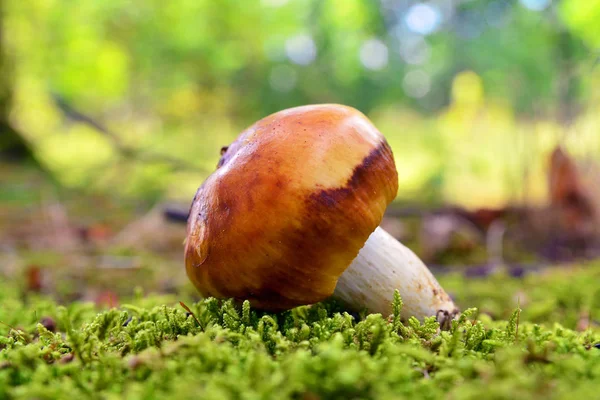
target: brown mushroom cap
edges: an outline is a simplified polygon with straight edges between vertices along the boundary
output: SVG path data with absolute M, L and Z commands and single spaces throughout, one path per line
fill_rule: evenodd
M 387 205 L 396 197 L 398 185 L 397 173 L 391 149 L 383 136 L 362 113 L 352 108 L 339 105 L 312 105 L 285 110 L 266 117 L 244 131 L 233 144 L 224 150 L 216 171 L 204 182 L 197 192 L 191 207 L 185 253 L 186 270 L 190 279 L 204 296 L 249 300 L 254 307 L 270 310 L 282 310 L 321 301 L 333 293 L 339 277 L 357 255 L 369 236 L 380 223 Z

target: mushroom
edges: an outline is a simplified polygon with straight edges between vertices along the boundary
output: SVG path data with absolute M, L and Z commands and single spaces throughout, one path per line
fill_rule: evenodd
M 332 104 L 304 106 L 281 111 L 264 118 L 247 129 L 228 147 L 223 148 L 217 169 L 199 188 L 191 206 L 185 249 L 185 263 L 188 276 L 202 295 L 250 301 L 253 307 L 273 311 L 280 311 L 321 301 L 333 295 L 352 309 L 389 315 L 395 289 L 399 290 L 404 302 L 402 317 L 415 316 L 420 319 L 436 315 L 441 323 L 447 323 L 458 311 L 452 301 L 420 259 L 411 251 L 378 226 L 388 205 L 397 195 L 398 177 L 392 152 L 386 140 L 364 114 L 350 107 Z

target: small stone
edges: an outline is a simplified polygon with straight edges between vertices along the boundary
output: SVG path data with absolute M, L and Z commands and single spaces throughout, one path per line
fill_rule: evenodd
M 49 317 L 43 317 L 40 322 L 42 326 L 43 326 L 49 331 L 54 333 L 55 331 L 56 333 L 56 323 L 53 318 Z
M 140 357 L 138 356 L 133 356 L 128 360 L 127 364 L 130 369 L 134 370 L 144 365 L 144 363 Z
M 514 266 L 508 269 L 510 270 L 508 271 L 510 276 L 516 278 L 522 278 L 526 275 L 526 271 L 524 267 L 520 266 Z
M 67 353 L 60 358 L 59 362 L 62 364 L 66 364 L 71 362 L 74 358 L 74 354 L 72 353 Z

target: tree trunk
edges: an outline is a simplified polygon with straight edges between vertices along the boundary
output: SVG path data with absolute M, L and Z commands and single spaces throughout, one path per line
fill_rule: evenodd
M 33 160 L 33 155 L 32 150 L 26 141 L 11 125 L 8 117 L 10 111 L 12 96 L 12 89 L 11 85 L 12 79 L 12 68 L 6 50 L 6 46 L 4 42 L 4 0 L 0 0 L 0 159 L 6 159 L 18 161 L 25 160 Z

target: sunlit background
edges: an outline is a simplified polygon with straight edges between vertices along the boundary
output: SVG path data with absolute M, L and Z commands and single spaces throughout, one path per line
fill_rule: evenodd
M 545 201 L 548 153 L 559 143 L 578 156 L 596 158 L 600 155 L 600 91 L 600 68 L 596 67 L 600 37 L 600 2 L 596 0 L 438 0 L 424 1 L 392 0 L 280 0 L 224 1 L 204 0 L 134 1 L 112 0 L 10 0 L 4 2 L 4 47 L 10 61 L 8 78 L 14 95 L 9 120 L 31 144 L 39 161 L 65 186 L 130 198 L 190 200 L 199 184 L 214 169 L 221 147 L 231 142 L 240 131 L 260 118 L 284 108 L 311 103 L 335 102 L 351 105 L 366 113 L 392 144 L 400 176 L 399 201 L 433 204 L 448 203 L 471 207 Z

